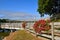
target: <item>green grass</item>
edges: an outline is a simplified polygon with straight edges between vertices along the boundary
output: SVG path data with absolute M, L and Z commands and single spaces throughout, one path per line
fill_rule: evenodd
M 3 38 L 9 35 L 9 32 L 0 32 L 0 38 Z

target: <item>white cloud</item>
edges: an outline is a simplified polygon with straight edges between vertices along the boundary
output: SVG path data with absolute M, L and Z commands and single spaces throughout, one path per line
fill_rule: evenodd
M 34 17 L 37 19 L 40 17 L 37 15 L 32 14 L 23 12 L 17 12 L 5 11 L 0 11 L 0 18 L 5 18 L 18 20 L 35 20 Z M 1 16 L 2 15 L 4 16 Z

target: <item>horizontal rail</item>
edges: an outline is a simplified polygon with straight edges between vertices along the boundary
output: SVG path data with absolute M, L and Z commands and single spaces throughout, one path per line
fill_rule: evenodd
M 52 40 L 52 35 L 46 34 L 38 34 L 38 36 L 39 36 Z M 56 40 L 60 40 L 60 37 L 58 35 L 54 35 L 54 39 Z M 36 35 L 36 34 L 33 30 L 27 29 L 28 31 Z

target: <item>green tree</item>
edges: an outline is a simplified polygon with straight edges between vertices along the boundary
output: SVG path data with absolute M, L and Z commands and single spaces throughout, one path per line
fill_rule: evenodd
M 47 14 L 53 17 L 51 17 L 54 21 L 55 19 L 60 19 L 60 16 L 59 16 L 60 15 L 60 9 L 59 9 L 60 3 L 59 2 L 60 2 L 60 0 L 38 0 L 38 11 L 41 16 L 44 16 L 44 14 Z M 59 4 L 58 3 L 59 3 Z
M 8 22 L 9 19 L 0 19 L 0 23 L 4 23 Z
M 39 15 L 40 13 L 42 17 L 44 14 L 47 14 L 51 16 L 51 15 L 55 15 L 57 13 L 56 9 L 57 11 L 56 6 L 57 5 L 58 5 L 56 1 L 58 0 L 38 0 L 38 9 Z

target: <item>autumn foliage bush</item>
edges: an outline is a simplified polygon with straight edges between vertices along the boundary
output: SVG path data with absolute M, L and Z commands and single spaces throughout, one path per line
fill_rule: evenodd
M 51 28 L 50 24 L 49 26 L 50 20 L 48 21 L 44 20 L 40 20 L 36 22 L 35 22 L 33 26 L 34 29 L 36 33 L 41 33 L 41 31 L 45 31 L 51 29 Z

